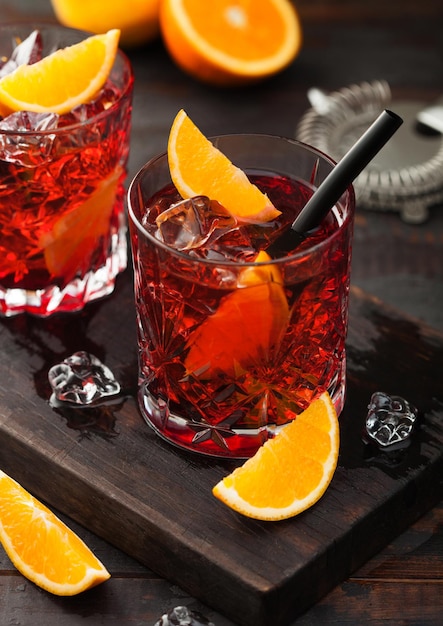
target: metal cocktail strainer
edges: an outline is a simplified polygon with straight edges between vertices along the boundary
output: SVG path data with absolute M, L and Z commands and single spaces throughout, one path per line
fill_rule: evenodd
M 295 138 L 313 146 L 339 161 L 356 140 L 372 123 L 382 110 L 388 107 L 394 109 L 404 120 L 404 125 L 354 181 L 354 187 L 358 204 L 364 208 L 385 211 L 397 211 L 405 222 L 417 224 L 427 220 L 430 208 L 443 204 L 443 134 L 436 132 L 420 132 L 418 122 L 420 113 L 427 105 L 421 102 L 391 102 L 391 92 L 389 86 L 384 80 L 350 86 L 329 94 L 324 93 L 317 89 L 311 89 L 307 94 L 312 107 L 304 114 L 297 127 Z

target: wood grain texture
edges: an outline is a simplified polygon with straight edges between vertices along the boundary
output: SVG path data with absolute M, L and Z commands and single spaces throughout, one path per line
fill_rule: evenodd
M 0 384 L 0 466 L 35 494 L 89 529 L 243 626 L 287 624 L 347 577 L 425 511 L 441 499 L 443 467 L 442 393 L 439 374 L 443 365 L 443 337 L 390 310 L 358 289 L 353 289 L 348 351 L 348 397 L 342 417 L 342 440 L 339 466 L 330 489 L 316 506 L 297 518 L 273 525 L 239 517 L 211 496 L 211 487 L 236 464 L 182 453 L 158 438 L 140 418 L 134 397 L 137 373 L 130 273 L 123 276 L 113 297 L 89 308 L 76 319 L 75 328 L 58 320 L 9 319 L 0 321 L 0 339 L 5 349 L 0 358 L 0 369 L 5 373 Z M 53 410 L 48 404 L 50 389 L 45 376 L 54 363 L 80 348 L 90 350 L 106 362 L 122 382 L 126 398 L 120 403 L 101 410 Z M 421 424 L 412 444 L 401 457 L 387 458 L 365 444 L 361 436 L 370 394 L 378 389 L 405 396 L 421 410 Z
M 443 502 L 419 520 L 343 583 L 339 585 L 294 622 L 294 626 L 354 626 L 360 624 L 399 626 L 399 625 L 434 626 L 440 623 L 443 609 Z M 77 626 L 80 621 L 86 626 L 95 626 L 145 624 L 152 625 L 161 614 L 173 606 L 184 604 L 201 611 L 218 626 L 235 626 L 233 622 L 193 598 L 182 589 L 169 583 L 69 519 L 62 516 L 106 563 L 113 577 L 105 585 L 73 598 L 52 598 L 21 577 L 8 560 L 0 552 L 0 623 L 24 626 L 58 626 L 62 623 L 68 626 Z M 432 572 L 436 576 L 429 580 L 426 573 L 430 557 L 434 564 Z
M 0 330 L 0 466 L 4 458 L 28 485 L 33 484 L 62 511 L 68 511 L 67 520 L 111 569 L 112 578 L 108 583 L 76 598 L 62 599 L 49 596 L 22 578 L 0 551 L 0 623 L 27 626 L 89 626 L 151 624 L 166 610 L 181 603 L 203 610 L 219 626 L 238 624 L 237 616 L 225 617 L 170 580 L 188 577 L 188 568 L 173 572 L 172 563 L 193 546 L 194 522 L 189 502 L 176 507 L 171 494 L 161 490 L 173 481 L 172 466 L 163 463 L 164 445 L 152 438 L 139 418 L 133 401 L 136 361 L 132 295 L 129 279 L 119 280 L 116 296 L 89 309 L 86 315 L 59 318 L 48 324 L 24 318 L 6 323 Z M 314 85 L 328 92 L 362 80 L 388 79 L 394 98 L 431 102 L 443 94 L 443 12 L 441 0 L 372 0 L 297 0 L 296 5 L 303 20 L 304 36 L 303 50 L 292 66 L 263 85 L 227 92 L 216 91 L 192 81 L 174 66 L 160 41 L 129 52 L 136 79 L 129 177 L 149 158 L 165 148 L 170 123 L 179 108 L 184 107 L 208 135 L 229 132 L 264 132 L 293 136 L 297 122 L 308 106 L 306 91 Z M 441 476 L 430 483 L 420 472 L 420 462 L 436 452 L 429 442 L 435 435 L 435 422 L 431 427 L 425 419 L 410 470 L 406 459 L 375 459 L 365 446 L 353 448 L 344 439 L 338 485 L 351 509 L 337 512 L 353 527 L 352 554 L 333 574 L 327 586 L 341 580 L 340 571 L 351 571 L 363 557 L 362 550 L 374 555 L 379 525 L 385 543 L 391 534 L 396 539 L 328 593 L 315 587 L 313 594 L 324 597 L 295 620 L 296 626 L 369 624 L 373 626 L 441 626 L 443 571 L 442 553 L 443 515 Z M 402 223 L 395 214 L 373 213 L 358 209 L 355 228 L 352 281 L 418 317 L 443 325 L 441 310 L 443 212 L 436 206 L 428 223 L 419 228 Z M 429 398 L 429 371 L 442 365 L 437 349 L 441 340 L 422 325 L 373 302 L 367 302 L 369 317 L 352 326 L 349 400 L 354 408 L 347 418 L 355 437 L 360 427 L 351 417 L 364 414 L 369 393 L 378 385 L 416 400 L 426 415 L 439 415 L 438 394 Z M 47 370 L 54 361 L 78 349 L 89 349 L 115 370 L 130 399 L 101 413 L 55 413 L 48 408 Z M 130 483 L 123 502 L 131 513 L 139 488 L 135 478 L 149 467 L 155 484 L 162 477 L 150 504 L 137 514 L 140 519 L 151 504 L 172 513 L 185 529 L 174 541 L 171 550 L 183 543 L 176 555 L 161 547 L 173 524 L 154 535 L 156 519 L 146 526 L 131 522 L 128 536 L 120 537 L 128 522 L 125 514 L 116 515 L 115 503 L 120 496 L 120 483 Z M 383 492 L 387 509 L 392 503 L 390 485 L 399 479 L 402 493 L 393 514 L 372 518 L 370 545 L 360 547 L 361 535 L 354 530 L 369 505 Z M 47 0 L 0 0 L 0 20 L 54 16 Z M 243 529 L 234 516 L 224 512 L 228 534 L 249 532 L 249 550 L 257 540 L 292 547 L 294 541 L 289 530 L 273 533 L 254 526 Z M 324 530 L 330 519 L 318 512 L 305 526 L 295 553 L 303 558 L 326 536 L 332 537 L 338 526 Z M 188 458 L 179 467 L 193 484 L 191 498 L 199 500 L 199 490 L 207 487 L 205 465 Z M 115 548 L 112 542 L 131 547 L 137 542 L 153 564 L 171 560 L 171 565 L 158 568 L 169 580 Z M 346 494 L 352 472 L 364 477 L 371 470 L 377 477 L 363 495 L 350 499 Z M 210 554 L 215 528 L 199 528 L 199 549 Z M 412 516 L 439 498 L 440 504 L 397 538 Z M 96 496 L 102 468 L 107 472 L 110 502 Z M 414 369 L 413 348 L 422 342 L 419 373 Z M 373 372 L 367 383 L 359 387 L 359 367 Z M 208 582 L 205 573 L 190 580 L 193 588 Z M 72 520 L 82 518 L 86 526 L 107 538 L 107 542 Z M 211 474 L 211 481 L 226 469 L 218 465 Z M 345 545 L 343 537 L 325 563 Z M 257 553 L 254 563 L 257 569 L 264 565 Z M 101 521 L 102 515 L 110 517 L 110 528 Z M 386 341 L 392 327 L 396 342 Z M 390 363 L 383 359 L 384 350 L 389 351 Z M 122 317 L 127 327 L 121 332 Z

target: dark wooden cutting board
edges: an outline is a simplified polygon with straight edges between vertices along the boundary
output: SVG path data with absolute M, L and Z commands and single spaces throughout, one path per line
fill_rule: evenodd
M 443 496 L 443 336 L 396 312 L 355 288 L 352 292 L 348 353 L 348 395 L 341 421 L 341 447 L 339 465 L 331 485 L 319 503 L 300 516 L 283 522 L 267 523 L 247 519 L 231 511 L 211 495 L 211 487 L 234 468 L 235 462 L 223 462 L 181 452 L 156 437 L 139 415 L 134 397 L 137 377 L 135 321 L 130 272 L 120 278 L 114 296 L 89 306 L 84 313 L 44 320 L 24 316 L 0 320 L 0 467 L 35 495 L 77 521 L 243 626 L 278 626 L 287 624 L 346 577 Z M 125 399 L 106 408 L 81 410 L 53 410 L 48 403 L 51 391 L 47 376 L 50 367 L 79 349 L 92 352 L 112 369 L 125 390 Z M 362 434 L 369 398 L 377 390 L 405 397 L 419 409 L 419 424 L 409 447 L 396 453 L 383 453 L 363 442 Z

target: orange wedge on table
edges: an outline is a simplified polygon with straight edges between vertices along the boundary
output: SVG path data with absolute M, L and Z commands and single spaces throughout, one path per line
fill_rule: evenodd
M 296 57 L 301 45 L 302 37 L 299 17 L 292 3 L 288 0 L 213 0 L 205 6 L 198 0 L 163 0 L 160 5 L 160 27 L 165 44 L 176 63 L 185 71 L 197 79 L 216 85 L 233 85 L 244 84 L 262 79 L 278 72 L 288 65 Z
M 104 85 L 113 65 L 117 53 L 120 33 L 117 28 L 104 34 L 92 36 L 78 43 L 56 51 L 34 64 L 20 66 L 10 74 L 0 79 L 0 115 L 5 116 L 13 112 L 23 110 L 35 112 L 51 112 L 61 114 L 67 113 L 77 106 L 92 100 Z
M 47 508 L 10 477 L 0 470 L 0 541 L 12 562 L 23 575 L 40 587 L 54 594 L 64 596 L 75 595 L 108 579 L 111 575 L 81 539 Z
M 275 521 L 289 518 L 298 514 L 315 504 L 325 492 L 331 481 L 337 465 L 339 449 L 339 428 L 337 415 L 329 395 L 325 392 L 294 420 L 284 427 L 277 436 L 265 442 L 256 454 L 218 483 L 213 489 L 213 494 L 230 508 L 244 515 L 258 520 Z
M 225 209 L 240 220 L 257 223 L 270 221 L 281 214 L 272 204 L 268 197 L 252 184 L 244 172 L 236 166 L 202 134 L 185 112 L 181 109 L 174 120 L 170 131 L 168 143 L 168 160 L 172 180 L 178 191 L 183 198 L 188 198 L 200 195 L 204 195 L 219 202 Z

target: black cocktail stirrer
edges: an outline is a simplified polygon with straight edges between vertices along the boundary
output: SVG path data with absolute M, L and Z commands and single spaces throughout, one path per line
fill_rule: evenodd
M 276 239 L 267 250 L 272 256 L 280 256 L 294 250 L 304 239 L 309 231 L 318 226 L 322 220 L 335 204 L 348 187 L 381 149 L 398 129 L 403 122 L 402 118 L 390 111 L 384 110 L 375 121 L 338 163 L 313 194 L 292 224 L 292 227 Z

